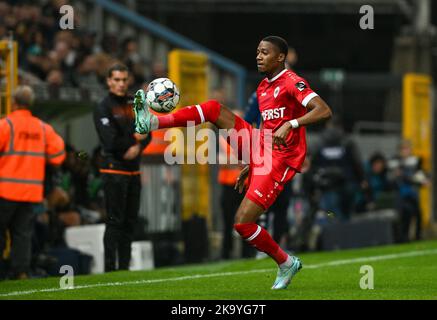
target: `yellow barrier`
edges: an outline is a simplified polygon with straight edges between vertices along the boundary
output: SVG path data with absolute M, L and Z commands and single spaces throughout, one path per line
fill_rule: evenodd
M 0 92 L 0 116 L 2 116 L 10 113 L 11 109 L 12 99 L 12 94 L 17 85 L 18 81 L 18 56 L 17 45 L 16 41 L 8 40 L 2 40 L 0 43 L 0 82 L 5 83 L 5 87 L 1 85 Z M 4 78 L 7 81 L 3 81 Z
M 431 173 L 431 163 L 432 131 L 431 120 L 432 116 L 431 103 L 431 77 L 426 75 L 409 73 L 404 76 L 403 83 L 403 137 L 410 140 L 413 145 L 413 153 L 422 158 L 423 164 L 423 168 L 427 173 Z M 430 226 L 431 212 L 431 190 L 432 186 L 420 188 L 420 203 L 422 215 L 422 223 L 424 227 Z
M 194 105 L 207 100 L 208 84 L 207 70 L 208 62 L 207 56 L 203 54 L 184 50 L 174 50 L 169 53 L 169 78 L 176 83 L 179 89 L 181 96 L 180 102 L 178 108 L 182 106 Z M 184 164 L 182 167 L 182 220 L 185 221 L 191 218 L 194 213 L 206 218 L 209 224 L 211 223 L 210 204 L 210 172 L 208 164 Z M 198 148 L 203 142 L 195 142 L 195 148 L 187 148 L 186 140 L 185 143 L 185 159 L 189 158 L 194 159 Z M 196 133 L 198 129 L 207 127 L 210 124 L 205 124 L 196 128 Z M 187 135 L 185 130 L 185 140 Z

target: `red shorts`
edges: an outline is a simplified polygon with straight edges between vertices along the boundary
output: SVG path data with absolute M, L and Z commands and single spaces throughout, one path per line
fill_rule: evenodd
M 280 193 L 282 192 L 284 185 L 292 179 L 296 173 L 296 170 L 284 164 L 284 162 L 277 159 L 273 158 L 272 172 L 269 174 L 265 174 L 259 175 L 255 174 L 254 166 L 250 165 L 249 178 L 249 186 L 245 196 L 266 210 L 273 204 Z
M 282 158 L 275 156 L 274 151 L 271 158 L 272 159 L 261 163 L 250 161 L 249 179 L 248 182 L 249 186 L 246 195 L 246 197 L 266 210 L 273 204 L 278 196 L 282 191 L 285 184 L 293 178 L 297 171 L 293 168 L 287 165 L 286 161 Z M 249 132 L 251 138 L 254 130 L 251 125 L 242 119 L 236 116 L 235 130 L 245 129 Z M 245 152 L 249 152 L 248 145 L 245 146 L 240 143 L 238 145 L 240 151 Z M 253 145 L 258 146 L 258 144 Z

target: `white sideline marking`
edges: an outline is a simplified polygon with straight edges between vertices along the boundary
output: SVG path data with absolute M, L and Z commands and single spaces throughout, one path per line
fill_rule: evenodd
M 4 294 L 0 294 L 0 297 L 8 297 L 22 295 L 27 295 L 35 293 L 54 292 L 91 288 L 102 287 L 121 286 L 143 284 L 148 284 L 173 281 L 178 281 L 216 277 L 232 276 L 253 273 L 262 273 L 271 271 L 276 269 L 268 268 L 270 269 L 259 269 L 243 271 L 194 275 L 171 278 L 163 279 L 142 280 L 122 282 L 117 282 L 101 283 L 86 285 L 79 285 L 69 289 L 55 288 L 39 289 L 24 291 L 16 291 Z M 317 264 L 309 265 L 304 264 L 303 269 L 315 269 L 325 267 L 335 266 L 365 262 L 377 261 L 408 257 L 437 254 L 437 249 L 427 249 L 429 250 L 412 251 L 403 253 L 374 256 L 365 257 L 340 260 L 336 260 L 329 262 Z

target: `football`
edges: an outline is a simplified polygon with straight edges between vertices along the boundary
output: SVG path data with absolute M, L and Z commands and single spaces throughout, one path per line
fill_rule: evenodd
M 146 102 L 149 107 L 153 110 L 160 113 L 165 113 L 174 110 L 178 103 L 180 98 L 179 91 L 177 87 L 174 82 L 167 78 L 159 78 L 152 81 L 148 86 L 146 90 Z

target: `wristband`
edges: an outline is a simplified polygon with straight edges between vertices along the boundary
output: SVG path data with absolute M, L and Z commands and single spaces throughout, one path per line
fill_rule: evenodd
M 289 121 L 293 129 L 295 129 L 299 127 L 299 124 L 297 120 L 296 119 L 292 119 L 294 120 Z

